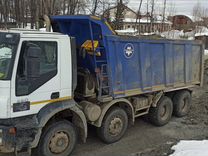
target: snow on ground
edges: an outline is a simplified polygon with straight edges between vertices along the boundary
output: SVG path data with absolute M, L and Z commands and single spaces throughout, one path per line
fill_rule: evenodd
M 114 30 L 120 35 L 135 35 L 136 32 L 137 34 L 137 29 L 129 28 L 128 29 L 122 30 Z
M 169 39 L 181 39 L 182 35 L 183 37 L 184 35 L 183 29 L 182 31 L 176 30 L 172 30 L 170 31 L 169 31 L 161 33 L 161 36 L 166 38 Z
M 176 146 L 175 144 L 172 148 L 172 150 L 176 151 L 174 153 L 169 156 L 208 156 L 208 140 L 198 141 L 188 141 L 182 140 L 184 141 L 180 141 Z
M 203 26 L 198 26 L 195 30 L 188 32 L 184 32 L 182 29 L 181 31 L 177 30 L 173 30 L 165 32 L 163 32 L 162 31 L 161 36 L 166 38 L 169 39 L 177 39 L 186 38 L 190 40 L 194 40 L 195 37 L 200 36 L 208 36 L 208 28 Z
M 199 28 L 199 25 L 196 29 L 196 35 L 195 33 L 196 38 L 198 36 L 208 36 L 208 28 L 206 27 L 200 26 Z
M 205 60 L 208 60 L 208 49 L 205 49 L 204 53 L 205 55 Z
M 208 50 L 206 49 L 204 53 L 206 55 L 208 55 Z
M 208 36 L 208 32 L 199 32 L 201 33 L 197 33 L 196 32 L 195 37 L 200 36 Z
M 132 28 L 127 28 L 129 29 L 121 30 L 115 30 L 116 32 L 121 33 L 133 33 L 137 32 L 137 28 L 136 30 Z

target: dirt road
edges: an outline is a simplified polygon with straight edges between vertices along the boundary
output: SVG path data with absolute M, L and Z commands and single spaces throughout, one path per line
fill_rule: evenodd
M 163 127 L 156 127 L 152 125 L 147 121 L 144 118 L 136 119 L 135 125 L 129 128 L 126 134 L 122 140 L 118 142 L 113 144 L 107 145 L 103 143 L 96 137 L 95 130 L 93 127 L 90 127 L 90 132 L 89 137 L 86 144 L 82 144 L 78 145 L 72 156 L 168 156 L 171 152 L 170 147 L 174 144 L 179 140 L 184 139 L 208 139 L 208 77 L 208 70 L 205 70 L 205 76 L 204 87 L 202 88 L 199 87 L 194 90 L 193 97 L 193 104 L 190 112 L 188 116 L 183 118 L 177 118 L 173 117 L 169 124 Z M 208 61 L 207 66 L 208 68 Z

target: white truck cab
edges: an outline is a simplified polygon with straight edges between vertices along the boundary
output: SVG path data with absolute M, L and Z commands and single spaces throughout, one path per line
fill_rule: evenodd
M 73 91 L 76 86 L 76 74 L 71 74 L 76 71 L 76 67 L 72 60 L 73 55 L 72 50 L 76 50 L 74 39 L 62 34 L 45 32 L 21 30 L 10 30 L 6 32 L 0 32 L 0 109 L 0 152 L 16 152 L 17 156 L 20 151 L 30 152 L 30 148 L 37 147 L 40 138 L 42 129 L 56 113 L 68 110 L 62 114 L 71 118 L 76 116 L 76 122 L 80 122 L 81 131 L 83 131 L 83 140 L 86 140 L 86 120 L 81 110 L 77 107 L 76 103 L 73 99 Z M 61 142 L 61 140 L 66 141 L 65 136 L 68 134 L 60 135 L 55 136 L 57 141 Z M 52 150 L 55 154 L 62 152 L 62 148 L 57 151 Z
M 17 51 L 14 63 L 13 64 L 13 69 L 11 80 L 11 97 L 8 97 L 11 99 L 10 103 L 12 104 L 8 112 L 9 114 L 4 117 L 9 118 L 18 117 L 27 115 L 36 114 L 47 104 L 53 101 L 62 100 L 67 100 L 72 99 L 72 73 L 71 54 L 71 50 L 70 39 L 68 36 L 59 34 L 51 33 L 29 32 L 21 32 L 18 34 L 20 38 L 19 43 L 17 46 Z M 12 53 L 15 55 L 15 52 Z M 26 54 L 29 52 L 30 54 Z

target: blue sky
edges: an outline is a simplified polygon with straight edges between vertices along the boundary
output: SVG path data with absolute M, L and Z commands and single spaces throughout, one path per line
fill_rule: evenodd
M 185 14 L 192 15 L 192 11 L 195 4 L 196 6 L 197 2 L 200 2 L 201 6 L 202 6 L 208 9 L 208 0 L 167 0 L 167 5 L 169 8 L 166 10 L 172 10 L 170 9 L 174 7 L 170 7 L 171 6 L 175 5 L 175 10 L 176 14 L 181 14 L 181 13 Z M 129 0 L 129 6 L 135 10 L 138 10 L 139 6 L 139 4 L 140 0 Z M 157 12 L 160 12 L 162 8 L 163 4 L 163 0 L 156 0 L 154 1 L 158 4 L 155 5 L 158 7 L 155 7 Z M 142 0 L 144 1 L 143 10 L 146 10 L 146 4 L 144 4 L 148 1 L 146 0 Z

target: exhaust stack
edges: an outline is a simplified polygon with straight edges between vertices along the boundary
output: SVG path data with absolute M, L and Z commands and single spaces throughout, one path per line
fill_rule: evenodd
M 43 18 L 46 25 L 46 31 L 49 32 L 51 31 L 51 23 L 50 19 L 48 15 L 44 15 Z

